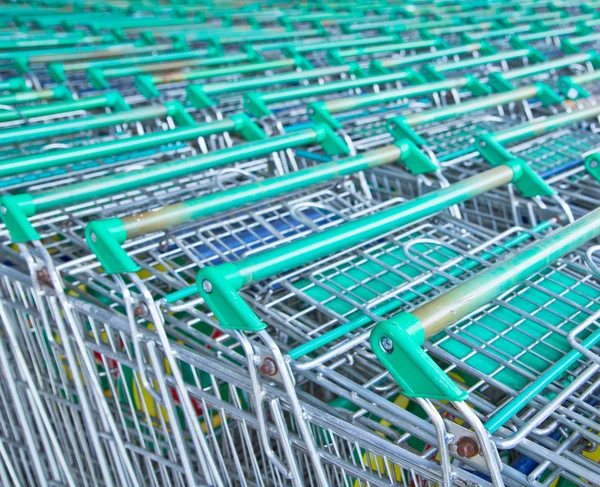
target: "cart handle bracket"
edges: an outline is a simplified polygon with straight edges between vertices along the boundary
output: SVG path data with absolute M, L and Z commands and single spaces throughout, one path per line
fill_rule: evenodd
M 555 193 L 551 186 L 542 179 L 524 160 L 513 155 L 499 142 L 493 134 L 485 134 L 476 138 L 475 143 L 475 147 L 486 161 L 492 166 L 507 165 L 511 167 L 515 174 L 513 183 L 522 196 L 526 198 L 530 198 L 538 196 L 553 196 Z
M 425 340 L 425 332 L 418 319 L 410 313 L 402 313 L 391 319 L 380 322 L 373 329 L 370 336 L 371 347 L 376 356 L 401 387 L 404 395 L 408 397 L 414 397 L 453 401 L 465 401 L 468 397 L 468 392 L 461 390 L 443 371 L 426 352 L 422 347 Z
M 242 281 L 235 264 L 227 263 L 214 267 L 206 267 L 199 272 L 197 280 L 197 290 L 207 305 L 214 313 L 222 328 L 246 331 L 259 331 L 266 328 L 266 324 L 260 320 L 238 292 L 241 287 Z

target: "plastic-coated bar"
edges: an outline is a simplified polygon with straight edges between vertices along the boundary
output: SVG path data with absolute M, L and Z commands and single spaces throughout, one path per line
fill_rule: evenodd
M 595 56 L 598 56 L 594 53 L 584 53 L 568 56 L 567 56 L 554 60 L 542 62 L 529 66 L 502 73 L 502 77 L 507 80 L 511 80 L 516 79 L 533 76 L 547 72 L 553 69 L 557 69 L 567 67 L 573 64 L 592 61 Z
M 290 174 L 268 179 L 184 202 L 168 206 L 156 211 L 134 215 L 120 219 L 114 219 L 92 222 L 86 228 L 86 238 L 90 247 L 97 255 L 105 271 L 109 273 L 122 272 L 134 272 L 139 268 L 120 246 L 128 239 L 168 228 L 183 223 L 232 209 L 338 178 L 371 168 L 399 161 L 402 155 L 402 145 L 391 145 L 348 158 L 319 165 Z
M 288 356 L 293 360 L 297 360 L 338 339 L 360 328 L 373 323 L 373 319 L 369 315 L 361 314 L 360 316 L 349 321 L 289 351 Z M 450 280 L 443 276 L 438 276 L 430 281 L 419 285 L 413 290 L 408 290 L 400 295 L 403 300 L 394 300 L 371 309 L 370 313 L 380 316 L 391 313 L 404 306 L 404 302 L 410 302 L 434 288 L 445 284 Z M 501 254 L 531 238 L 531 233 L 524 232 L 504 243 L 491 249 L 484 254 L 480 258 L 484 260 L 488 260 Z M 479 265 L 477 260 L 469 260 L 462 266 L 446 271 L 450 276 L 457 277 Z M 539 233 L 544 231 L 550 227 L 550 222 L 545 221 L 533 228 L 532 232 Z
M 497 264 L 459 286 L 412 311 L 411 314 L 418 319 L 427 337 L 431 336 L 464 318 L 530 277 L 541 271 L 563 256 L 571 252 L 588 241 L 600 235 L 600 209 L 596 209 L 573 223 L 554 232 L 510 258 Z
M 390 28 L 398 30 L 420 30 L 431 29 L 455 25 L 457 21 L 457 19 L 452 18 L 447 20 L 422 22 L 416 21 L 407 21 L 406 19 L 383 21 L 380 22 L 364 23 L 355 24 L 347 26 L 347 32 L 356 32 L 380 29 L 383 28 Z
M 468 59 L 453 63 L 445 63 L 439 66 L 433 65 L 431 66 L 439 73 L 443 73 L 468 68 L 480 66 L 488 64 L 516 59 L 529 56 L 531 53 L 531 49 L 518 49 L 516 50 L 499 52 L 495 54 L 481 56 L 472 59 Z
M 208 49 L 199 49 L 191 51 L 173 52 L 153 55 L 125 57 L 121 58 L 101 60 L 75 62 L 67 64 L 63 67 L 65 71 L 72 71 L 85 70 L 91 68 L 115 68 L 119 66 L 134 66 L 157 63 L 166 63 L 197 59 L 210 55 L 211 51 Z
M 10 176 L 52 167 L 56 167 L 89 160 L 114 156 L 129 152 L 139 151 L 154 147 L 193 139 L 223 132 L 241 130 L 244 123 L 243 119 L 224 119 L 224 120 L 159 132 L 119 139 L 77 147 L 40 153 L 9 159 L 2 160 L 0 164 L 0 177 Z
M 13 93 L 9 95 L 0 96 L 0 105 L 13 105 L 21 103 L 25 103 L 34 101 L 49 100 L 54 99 L 56 100 L 73 98 L 68 89 L 63 86 L 58 86 L 58 87 L 33 91 L 25 91 Z
M 246 159 L 263 156 L 273 152 L 310 144 L 321 144 L 328 154 L 347 153 L 349 148 L 326 126 L 316 126 L 311 128 L 284 135 L 257 141 L 203 155 L 156 165 L 143 169 L 93 179 L 54 190 L 32 194 L 6 195 L 0 198 L 0 203 L 5 209 L 1 214 L 14 242 L 24 242 L 39 239 L 39 236 L 28 221 L 28 217 L 32 216 L 37 212 L 106 196 L 202 171 Z
M 410 79 L 412 73 L 406 71 L 374 76 L 361 77 L 353 79 L 321 84 L 307 85 L 299 88 L 295 88 L 287 90 L 264 93 L 246 93 L 244 96 L 244 107 L 252 114 L 258 117 L 267 115 L 271 113 L 266 105 L 298 100 L 330 93 L 371 86 L 380 84 L 391 83 Z M 423 93 L 427 93 L 429 86 L 426 85 L 418 90 L 416 96 Z
M 511 182 L 514 177 L 513 169 L 507 166 L 499 166 L 445 188 L 435 191 L 406 202 L 398 206 L 339 226 L 277 248 L 256 254 L 234 264 L 242 286 L 247 285 L 306 264 L 381 235 L 407 224 L 439 212 L 451 206 Z
M 68 113 L 81 110 L 87 110 L 105 107 L 117 107 L 125 104 L 124 100 L 115 92 L 110 92 L 102 95 L 82 98 L 74 101 L 51 103 L 40 105 L 19 107 L 18 110 L 10 111 L 0 111 L 0 123 L 10 121 L 19 120 L 23 118 L 28 119 L 45 116 L 55 115 L 61 113 Z
M 468 78 L 461 77 L 442 81 L 398 89 L 381 91 L 380 93 L 337 99 L 323 102 L 326 108 L 332 113 L 338 113 L 354 109 L 362 108 L 375 105 L 382 103 L 386 103 L 407 97 L 413 97 L 444 90 L 460 89 L 465 87 L 469 82 Z
M 361 37 L 354 37 L 350 39 L 323 42 L 323 39 L 317 39 L 313 42 L 287 42 L 279 44 L 277 43 L 253 44 L 252 47 L 258 51 L 265 51 L 277 49 L 289 49 L 301 54 L 303 53 L 314 52 L 333 49 L 354 48 L 388 43 L 393 42 L 397 42 L 398 38 L 392 35 L 387 36 L 380 36 L 363 38 Z
M 140 66 L 135 65 L 132 61 L 127 67 L 111 68 L 103 71 L 104 77 L 109 78 L 122 77 L 164 71 L 170 71 L 187 67 L 208 66 L 214 66 L 223 65 L 256 60 L 256 54 L 240 53 L 217 57 L 207 57 L 195 58 L 166 62 L 146 63 Z M 182 77 L 187 72 L 183 71 L 179 73 Z
M 31 125 L 3 130 L 0 134 L 0 143 L 7 144 L 11 144 L 49 137 L 80 131 L 91 130 L 117 124 L 134 122 L 172 115 L 173 116 L 177 115 L 181 107 L 177 102 L 168 102 L 164 105 L 156 105 L 128 110 L 116 113 L 89 117 L 53 123 Z
M 337 51 L 340 57 L 351 57 L 368 55 L 394 51 L 398 51 L 430 48 L 439 46 L 441 42 L 439 39 L 429 39 L 425 40 L 408 42 L 400 42 L 389 44 L 384 44 L 366 47 L 354 47 L 349 49 Z
M 468 44 L 467 45 L 438 50 L 403 58 L 391 58 L 373 62 L 380 63 L 382 67 L 387 68 L 408 65 L 412 65 L 430 60 L 452 55 L 470 53 L 487 47 L 486 44 L 477 42 Z
M 577 110 L 567 113 L 551 116 L 539 121 L 530 123 L 522 124 L 506 130 L 495 133 L 495 139 L 500 142 L 509 143 L 536 136 L 541 135 L 561 127 L 600 116 L 600 106 L 596 106 L 588 108 Z
M 237 75 L 247 73 L 277 69 L 288 67 L 292 67 L 296 65 L 298 61 L 294 59 L 282 59 L 279 60 L 257 63 L 238 65 L 220 68 L 192 71 L 180 71 L 152 77 L 153 82 L 157 84 L 162 84 L 174 82 L 189 81 L 216 77 Z

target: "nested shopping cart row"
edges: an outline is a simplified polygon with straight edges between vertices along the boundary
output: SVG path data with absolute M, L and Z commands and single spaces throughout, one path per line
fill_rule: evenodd
M 262 6 L 136 3 L 98 7 L 92 23 L 85 3 L 65 14 L 59 3 L 45 2 L 45 15 L 5 15 L 0 44 L 23 53 L 5 58 L 19 68 L 5 84 L 1 171 L 3 233 L 0 312 L 2 319 L 2 482 L 83 485 L 508 485 L 597 484 L 600 474 L 596 466 L 597 302 L 598 177 L 596 7 L 567 2 L 549 4 L 498 2 L 484 6 L 417 2 L 406 7 L 367 1 L 359 10 L 343 2 L 310 5 L 273 2 Z

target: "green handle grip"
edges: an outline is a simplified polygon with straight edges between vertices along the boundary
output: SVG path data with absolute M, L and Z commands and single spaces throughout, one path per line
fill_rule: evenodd
M 350 65 L 311 69 L 267 77 L 250 78 L 235 82 L 214 83 L 202 85 L 189 85 L 187 88 L 187 96 L 190 102 L 197 108 L 206 108 L 216 104 L 209 97 L 209 95 L 221 94 L 235 92 L 243 92 L 252 89 L 260 88 L 279 84 L 300 82 L 304 80 L 313 79 L 325 76 L 331 76 L 346 73 L 355 73 L 361 71 L 359 66 L 355 64 Z
M 266 180 L 165 207 L 155 212 L 143 213 L 124 218 L 91 222 L 86 228 L 86 240 L 107 273 L 135 272 L 140 269 L 121 247 L 127 239 L 169 228 L 176 225 L 263 200 L 313 185 L 400 160 L 402 149 L 394 144 L 350 158 L 323 164 L 302 170 L 295 173 Z
M 139 170 L 99 178 L 50 191 L 33 194 L 7 195 L 0 199 L 0 206 L 4 200 L 10 209 L 3 213 L 3 219 L 14 242 L 19 242 L 40 239 L 26 217 L 38 211 L 42 211 L 138 188 L 196 172 L 218 167 L 244 159 L 266 155 L 273 152 L 310 144 L 320 144 L 327 154 L 347 154 L 349 150 L 345 143 L 327 126 L 315 126 L 315 127 L 268 139 L 258 140 L 239 146 L 221 150 L 208 154 L 162 164 Z M 18 209 L 24 207 L 23 213 Z M 259 135 L 264 139 L 264 133 Z
M 424 337 L 430 337 L 459 321 L 527 279 L 600 234 L 600 209 L 596 209 L 572 223 L 556 231 L 508 259 L 495 265 L 459 286 L 414 310 L 410 314 L 416 318 L 421 326 Z M 391 319 L 395 321 L 405 319 L 402 314 Z
M 436 213 L 460 202 L 510 182 L 517 176 L 512 167 L 500 166 L 450 186 L 406 202 L 396 207 L 358 219 L 273 249 L 256 254 L 235 263 L 228 263 L 205 268 L 200 271 L 197 278 L 197 290 L 215 315 L 223 327 L 242 330 L 253 331 L 264 329 L 266 327 L 237 293 L 243 286 L 298 267 L 385 234 L 400 227 Z M 187 294 L 187 289 L 177 293 L 178 299 Z
M 0 82 L 0 91 L 7 91 L 16 92 L 25 91 L 29 89 L 29 88 L 25 79 L 18 77 L 14 77 Z
M 512 168 L 505 166 L 491 169 L 480 175 L 474 176 L 451 186 L 408 201 L 396 207 L 342 225 L 291 243 L 252 256 L 236 263 L 237 277 L 243 286 L 292 269 L 379 236 L 422 218 L 439 212 L 455 204 L 511 182 L 515 176 Z
M 459 286 L 410 312 L 404 312 L 377 324 L 372 330 L 370 340 L 372 349 L 378 358 L 402 388 L 404 394 L 410 397 L 421 397 L 457 401 L 468 399 L 468 393 L 460 389 L 425 352 L 422 347 L 425 339 L 460 321 L 530 277 L 541 271 L 562 257 L 600 234 L 600 209 L 596 209 L 573 223 L 557 231 L 502 262 L 498 263 Z
M 228 119 L 199 125 L 193 125 L 163 132 L 153 133 L 78 147 L 35 154 L 0 161 L 0 177 L 15 175 L 52 167 L 56 167 L 88 160 L 114 156 L 130 152 L 139 151 L 159 146 L 198 138 L 230 131 L 240 133 L 249 140 L 262 136 L 262 130 L 244 114 L 237 114 Z
M 290 49 L 297 53 L 304 53 L 335 49 L 352 48 L 383 44 L 397 41 L 397 37 L 392 35 L 386 36 L 377 36 L 365 38 L 356 38 L 333 41 L 321 42 L 299 43 L 289 43 L 283 46 L 280 46 L 281 49 Z
M 487 47 L 486 43 L 471 43 L 466 45 L 454 47 L 446 49 L 442 49 L 404 58 L 393 58 L 382 60 L 374 60 L 371 64 L 371 70 L 376 71 L 389 68 L 415 64 L 447 56 L 451 56 L 459 54 L 463 54 L 473 52 Z
M 113 78 L 124 77 L 163 71 L 169 71 L 184 68 L 203 66 L 216 66 L 248 61 L 253 62 L 257 60 L 257 53 L 240 53 L 240 54 L 218 57 L 210 57 L 196 58 L 166 62 L 147 63 L 142 65 L 136 65 L 131 62 L 129 66 L 123 67 L 118 67 L 105 69 L 100 67 L 94 67 L 87 70 L 87 76 L 93 86 L 98 89 L 103 89 L 109 87 L 108 79 Z M 183 70 L 178 73 L 173 73 L 169 75 L 175 77 L 180 75 L 180 79 L 174 79 L 174 81 L 182 81 L 188 79 L 195 79 L 192 77 L 184 77 L 191 73 Z
M 539 121 L 530 123 L 522 124 L 512 128 L 496 133 L 494 138 L 499 142 L 510 143 L 547 133 L 553 130 L 578 122 L 591 119 L 600 116 L 600 106 L 597 106 L 578 110 L 567 113 L 551 116 Z M 479 138 L 480 142 L 484 139 Z
M 49 100 L 53 99 L 58 100 L 72 100 L 73 98 L 71 93 L 65 86 L 58 86 L 58 87 L 33 91 L 26 91 L 13 93 L 9 95 L 0 96 L 0 105 L 12 105 L 34 101 Z
M 308 104 L 308 113 L 311 120 L 326 123 L 335 128 L 341 128 L 341 124 L 330 115 L 360 108 L 366 108 L 372 106 L 395 101 L 400 99 L 420 96 L 446 90 L 465 88 L 469 89 L 476 95 L 489 94 L 489 90 L 476 79 L 470 76 L 456 78 L 394 90 L 386 90 L 379 93 L 339 99 L 323 102 L 317 102 Z M 467 103 L 469 102 L 463 102 L 461 106 Z
M 260 117 L 272 114 L 268 107 L 269 104 L 296 100 L 325 94 L 380 84 L 396 82 L 413 78 L 419 76 L 413 72 L 405 71 L 381 75 L 362 77 L 354 79 L 307 86 L 283 91 L 264 93 L 246 93 L 244 96 L 244 108 L 256 117 Z
M 175 120 L 184 125 L 195 123 L 179 102 L 168 102 L 163 105 L 156 105 L 128 110 L 111 114 L 84 118 L 49 124 L 39 124 L 3 130 L 0 134 L 0 143 L 9 144 L 50 137 L 80 131 L 91 130 L 116 124 L 134 122 L 167 116 L 172 116 Z
M 347 57 L 363 56 L 388 52 L 393 51 L 400 52 L 398 51 L 422 49 L 440 46 L 441 40 L 439 39 L 426 39 L 428 40 L 423 40 L 408 42 L 392 43 L 366 47 L 354 47 L 349 49 L 337 51 L 342 58 Z
M 18 120 L 22 118 L 30 119 L 32 118 L 71 112 L 82 110 L 89 110 L 104 107 L 109 107 L 116 111 L 129 110 L 129 106 L 118 92 L 108 92 L 102 95 L 82 98 L 74 101 L 51 103 L 40 105 L 19 107 L 18 111 L 0 111 L 0 123 L 10 121 Z

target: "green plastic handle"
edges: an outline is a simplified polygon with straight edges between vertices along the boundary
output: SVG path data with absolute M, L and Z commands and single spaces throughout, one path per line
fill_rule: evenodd
M 378 93 L 332 100 L 324 102 L 316 102 L 308 104 L 307 108 L 309 116 L 312 120 L 330 124 L 333 128 L 341 128 L 341 124 L 330 115 L 351 110 L 373 106 L 391 102 L 405 98 L 410 98 L 447 90 L 466 88 L 470 90 L 476 95 L 481 95 L 489 93 L 489 89 L 482 84 L 475 78 L 467 75 L 466 77 L 454 78 L 432 83 L 428 83 L 400 89 L 382 91 Z M 466 104 L 466 101 L 460 105 Z
M 265 76 L 230 82 L 213 83 L 202 85 L 189 85 L 187 88 L 187 96 L 190 102 L 197 108 L 206 108 L 214 105 L 216 103 L 208 97 L 211 95 L 222 94 L 234 92 L 244 92 L 248 90 L 286 83 L 296 83 L 304 80 L 313 79 L 325 76 L 332 76 L 344 73 L 360 73 L 361 71 L 359 66 L 355 64 L 337 66 L 324 68 L 310 69 L 297 72 L 275 75 L 269 77 Z
M 81 131 L 91 130 L 117 124 L 135 122 L 161 117 L 169 116 L 182 125 L 195 123 L 179 102 L 172 101 L 164 104 L 133 109 L 111 114 L 88 117 L 49 124 L 38 124 L 3 130 L 0 134 L 0 143 L 11 144 Z
M 121 247 L 128 239 L 169 228 L 182 223 L 191 221 L 276 196 L 382 165 L 401 160 L 402 149 L 395 144 L 361 154 L 357 156 L 316 166 L 285 175 L 246 185 L 181 203 L 168 206 L 152 213 L 143 213 L 120 219 L 112 219 L 92 222 L 86 226 L 86 240 L 107 273 L 135 272 L 140 269 Z
M 533 137 L 545 134 L 553 130 L 582 121 L 591 119 L 600 116 L 600 106 L 590 107 L 590 108 L 575 110 L 571 112 L 551 116 L 539 121 L 530 123 L 523 124 L 495 133 L 494 137 L 498 142 L 505 143 L 511 143 Z M 486 148 L 481 146 L 482 139 L 485 145 L 485 141 L 483 137 L 479 139 L 480 151 L 484 152 Z
M 407 50 L 415 50 L 436 47 L 440 47 L 443 41 L 439 39 L 428 39 L 409 42 L 400 42 L 364 47 L 354 47 L 349 49 L 337 51 L 342 58 L 349 57 L 363 56 L 388 52 L 399 52 Z
M 250 141 L 262 134 L 261 129 L 244 114 L 237 114 L 228 119 L 197 125 L 193 125 L 166 131 L 119 139 L 78 147 L 52 151 L 2 160 L 0 164 L 0 178 L 39 170 L 51 167 L 56 167 L 74 163 L 114 156 L 130 152 L 139 151 L 168 144 L 189 140 L 230 131 L 239 133 Z
M 25 91 L 29 89 L 29 87 L 25 79 L 18 77 L 13 77 L 15 78 L 10 78 L 0 82 L 0 91 L 5 91 L 16 92 Z
M 95 88 L 100 89 L 109 87 L 108 79 L 113 78 L 124 77 L 164 71 L 174 71 L 178 69 L 184 68 L 204 66 L 216 66 L 248 61 L 253 62 L 257 60 L 257 53 L 241 53 L 232 55 L 216 57 L 202 57 L 166 62 L 147 63 L 139 65 L 132 63 L 124 67 L 115 67 L 106 69 L 98 67 L 94 67 L 87 70 L 87 77 Z M 174 80 L 181 81 L 188 79 L 195 79 L 192 77 L 188 78 L 184 77 L 191 72 L 181 71 L 171 73 L 167 76 L 173 76 Z M 182 77 L 179 80 L 174 78 L 178 76 Z
M 153 166 L 139 170 L 93 179 L 51 191 L 32 194 L 6 195 L 0 198 L 0 205 L 4 202 L 7 210 L 2 213 L 3 220 L 14 242 L 24 242 L 39 239 L 39 235 L 31 225 L 27 218 L 38 212 L 122 192 L 224 165 L 245 159 L 259 157 L 273 152 L 310 144 L 320 144 L 327 154 L 347 154 L 349 150 L 345 143 L 327 126 L 315 126 L 315 127 L 268 139 L 261 133 L 261 140 L 203 155 Z
M 306 66 L 307 61 L 298 57 L 294 59 L 284 59 L 260 63 L 245 64 L 213 69 L 179 72 L 153 76 L 147 75 L 143 75 L 137 76 L 134 83 L 140 92 L 147 98 L 155 97 L 160 95 L 156 85 L 178 82 L 222 77 L 252 73 L 297 66 Z
M 129 106 L 118 92 L 108 92 L 102 95 L 82 98 L 77 100 L 64 102 L 50 103 L 40 105 L 19 107 L 18 110 L 10 111 L 0 111 L 0 123 L 17 120 L 24 118 L 27 119 L 63 113 L 68 113 L 83 110 L 90 110 L 105 107 L 109 107 L 116 111 L 129 110 Z
M 289 101 L 300 100 L 311 97 L 358 88 L 413 79 L 419 76 L 413 72 L 406 71 L 374 76 L 360 77 L 355 79 L 339 81 L 328 83 L 304 86 L 304 87 L 287 90 L 264 93 L 248 93 L 244 94 L 244 108 L 249 112 L 256 117 L 266 116 L 272 114 L 267 105 Z
M 472 52 L 488 48 L 487 43 L 472 43 L 462 46 L 453 47 L 446 49 L 442 49 L 407 57 L 392 58 L 383 60 L 374 60 L 371 64 L 371 71 L 378 71 L 383 70 L 393 67 L 397 67 L 416 64 L 443 57 Z
M 19 92 L 13 93 L 8 95 L 0 96 L 0 105 L 13 105 L 30 102 L 46 100 L 72 100 L 73 97 L 70 91 L 64 86 L 59 86 L 54 88 Z
M 514 170 L 508 166 L 501 166 L 441 189 L 419 197 L 392 208 L 341 225 L 290 243 L 251 256 L 235 263 L 229 263 L 204 268 L 199 272 L 197 280 L 197 290 L 220 322 L 222 327 L 250 331 L 262 330 L 266 327 L 237 293 L 244 286 L 293 269 L 380 236 L 388 232 L 441 211 L 451 206 L 508 183 L 515 178 Z M 185 292 L 179 292 L 177 297 L 185 296 Z

